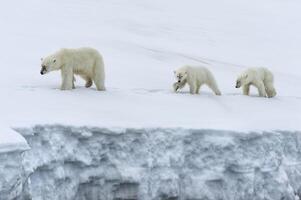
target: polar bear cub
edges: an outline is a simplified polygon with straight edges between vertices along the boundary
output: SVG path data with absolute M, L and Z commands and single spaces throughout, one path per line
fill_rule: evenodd
M 252 85 L 254 86 L 258 89 L 259 95 L 259 96 L 264 97 L 268 97 L 270 98 L 276 96 L 276 91 L 274 87 L 274 78 L 272 72 L 267 69 L 268 68 L 260 67 L 255 67 L 253 68 L 249 68 L 240 74 L 237 79 L 236 84 L 236 88 L 238 88 L 242 87 L 244 96 L 245 95 L 249 95 L 250 86 Z
M 93 81 L 96 86 L 97 90 L 101 91 L 105 89 L 105 76 L 104 65 L 102 57 L 98 51 L 92 48 L 86 48 L 68 49 L 64 48 L 42 59 L 41 68 L 40 74 L 43 75 L 49 72 L 56 70 L 60 70 L 62 78 L 61 90 L 70 90 L 75 88 L 74 83 L 75 81 L 74 74 L 78 75 L 86 81 L 85 87 L 92 87 Z
M 219 89 L 218 88 L 217 84 L 213 75 L 206 67 L 202 67 L 190 66 L 186 65 L 186 66 L 181 67 L 174 71 L 175 77 L 177 81 L 177 82 L 173 84 L 174 90 L 175 92 L 179 89 L 183 88 L 187 82 L 188 86 L 189 85 L 191 94 L 198 94 L 201 86 L 204 84 L 208 86 L 216 95 L 221 95 L 221 93 Z

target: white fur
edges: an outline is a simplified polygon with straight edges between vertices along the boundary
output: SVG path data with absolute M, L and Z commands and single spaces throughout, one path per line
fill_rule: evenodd
M 245 95 L 249 95 L 249 89 L 251 85 L 255 86 L 258 90 L 259 96 L 264 97 L 268 97 L 270 98 L 275 96 L 276 95 L 276 91 L 273 84 L 274 80 L 274 78 L 272 72 L 267 69 L 268 68 L 259 67 L 257 68 L 249 68 L 238 76 L 236 83 L 236 88 L 242 87 L 244 96 Z
M 173 86 L 175 91 L 184 87 L 186 83 L 189 85 L 191 94 L 198 94 L 201 86 L 204 84 L 211 88 L 213 92 L 217 95 L 221 95 L 221 94 L 220 90 L 219 90 L 214 77 L 212 73 L 205 67 L 184 66 L 179 68 L 173 73 L 175 73 L 175 77 L 177 81 Z
M 61 88 L 63 90 L 71 90 L 74 86 L 75 79 L 74 74 L 81 76 L 86 82 L 86 87 L 92 86 L 93 82 L 96 86 L 97 90 L 105 90 L 105 83 L 104 85 L 105 78 L 104 65 L 102 57 L 97 50 L 90 48 L 80 48 L 76 49 L 61 49 L 53 54 L 50 55 L 42 59 L 42 64 L 41 75 L 55 70 L 61 70 L 62 81 Z

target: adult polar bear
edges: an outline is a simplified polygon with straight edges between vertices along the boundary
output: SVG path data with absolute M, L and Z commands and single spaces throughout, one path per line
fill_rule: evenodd
M 41 70 L 40 72 L 42 75 L 55 70 L 61 70 L 62 79 L 61 90 L 70 90 L 75 88 L 74 83 L 75 79 L 74 74 L 81 76 L 86 82 L 86 87 L 92 87 L 93 81 L 96 86 L 97 90 L 101 91 L 105 90 L 105 78 L 104 65 L 102 57 L 98 51 L 92 48 L 85 48 L 69 49 L 63 48 L 52 54 L 42 59 Z
M 177 80 L 177 82 L 173 84 L 173 85 L 175 92 L 179 89 L 183 88 L 187 82 L 189 86 L 191 95 L 192 94 L 198 94 L 201 86 L 204 84 L 208 86 L 216 95 L 221 95 L 221 93 L 219 89 L 218 88 L 217 84 L 213 75 L 206 67 L 202 67 L 190 66 L 186 65 L 186 66 L 181 67 L 174 71 L 175 77 Z
M 253 67 L 255 68 L 249 68 L 240 74 L 237 79 L 236 84 L 236 88 L 240 88 L 242 86 L 244 95 L 249 95 L 250 84 L 251 85 L 255 86 L 258 90 L 259 94 L 259 96 L 264 97 L 268 97 L 270 98 L 275 96 L 276 95 L 276 91 L 273 84 L 274 80 L 273 73 L 266 68 L 262 67 L 256 67 L 258 68 Z

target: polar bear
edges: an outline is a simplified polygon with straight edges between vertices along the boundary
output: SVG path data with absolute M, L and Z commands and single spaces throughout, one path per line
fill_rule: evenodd
M 214 77 L 212 73 L 205 67 L 201 67 L 191 66 L 186 65 L 186 66 L 181 67 L 174 71 L 175 77 L 177 81 L 177 82 L 173 84 L 174 90 L 175 92 L 179 89 L 183 88 L 187 82 L 188 86 L 189 85 L 191 94 L 198 94 L 201 86 L 204 84 L 211 88 L 213 92 L 217 95 L 221 95 L 221 94 L 220 90 L 219 90 Z
M 264 97 L 268 97 L 270 98 L 276 96 L 276 91 L 273 85 L 274 80 L 272 72 L 266 68 L 262 67 L 252 67 L 254 68 L 249 68 L 240 74 L 237 79 L 236 84 L 236 88 L 240 88 L 242 86 L 244 96 L 245 95 L 249 95 L 250 86 L 252 85 L 256 87 L 258 89 L 259 95 L 259 96 Z
M 92 87 L 93 81 L 96 86 L 97 90 L 101 91 L 105 90 L 105 83 L 104 85 L 105 78 L 104 65 L 102 57 L 98 51 L 92 48 L 86 48 L 69 49 L 63 48 L 41 60 L 41 69 L 40 73 L 43 75 L 49 72 L 56 70 L 61 70 L 62 82 L 61 86 L 61 90 L 70 90 L 76 87 L 74 85 L 75 79 L 74 74 L 78 75 L 83 78 L 86 82 L 85 87 Z

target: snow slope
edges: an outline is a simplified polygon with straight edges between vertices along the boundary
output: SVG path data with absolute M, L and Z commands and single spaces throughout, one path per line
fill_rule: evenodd
M 0 125 L 1 130 L 0 133 L 0 153 L 8 152 L 13 151 L 22 151 L 30 149 L 25 139 L 20 135 L 18 133 L 11 129 L 6 126 Z
M 141 1 L 137 0 L 125 1 L 116 0 L 108 1 L 45 1 L 32 0 L 21 2 L 14 0 L 5 3 L 0 9 L 1 41 L 0 53 L 2 57 L 1 71 L 3 75 L 0 81 L 1 99 L 0 109 L 2 112 L 1 121 L 9 126 L 58 123 L 76 125 L 87 125 L 127 127 L 183 127 L 246 130 L 266 130 L 271 129 L 300 130 L 301 108 L 300 82 L 301 75 L 299 54 L 301 41 L 300 14 L 301 2 L 292 0 L 284 1 L 277 0 L 251 1 L 232 0 L 228 1 L 200 1 L 196 0 L 180 1 L 169 0 Z M 62 47 L 80 47 L 91 46 L 96 48 L 104 55 L 107 74 L 107 92 L 98 92 L 93 89 L 85 89 L 79 77 L 76 90 L 63 92 L 58 90 L 60 83 L 60 73 L 53 73 L 48 76 L 39 76 L 40 58 Z M 223 93 L 221 97 L 214 96 L 207 88 L 203 89 L 201 95 L 192 96 L 185 91 L 179 94 L 172 93 L 171 86 L 174 80 L 172 70 L 184 64 L 206 65 L 214 72 Z M 236 75 L 247 66 L 266 66 L 275 73 L 277 97 L 273 99 L 256 98 L 256 90 L 252 91 L 253 97 L 242 96 L 241 91 L 234 88 Z

